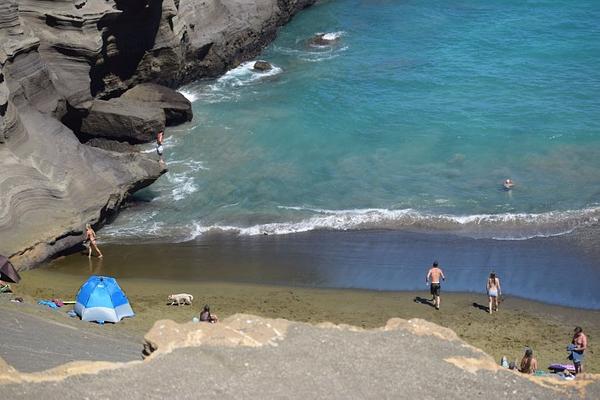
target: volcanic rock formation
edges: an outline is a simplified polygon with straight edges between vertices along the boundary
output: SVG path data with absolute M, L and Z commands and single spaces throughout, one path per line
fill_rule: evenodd
M 0 4 L 0 254 L 8 255 L 19 269 L 26 268 L 81 242 L 83 225 L 87 222 L 100 225 L 116 211 L 129 194 L 151 183 L 165 171 L 156 160 L 138 153 L 107 151 L 80 144 L 90 139 L 106 148 L 128 149 L 125 145 L 110 146 L 104 139 L 135 143 L 153 140 L 155 133 L 166 125 L 188 121 L 191 116 L 190 104 L 169 89 L 146 85 L 131 90 L 135 85 L 151 82 L 171 87 L 202 77 L 215 76 L 257 54 L 275 35 L 278 27 L 315 0 L 259 0 L 250 2 L 241 0 L 3 0 Z

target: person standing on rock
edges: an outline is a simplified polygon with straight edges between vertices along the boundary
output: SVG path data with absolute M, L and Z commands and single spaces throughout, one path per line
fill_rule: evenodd
M 162 130 L 157 134 L 156 143 L 157 148 L 157 153 L 159 156 L 159 161 L 160 163 L 164 163 L 163 156 L 163 143 L 164 133 Z
M 98 258 L 103 258 L 103 255 L 99 249 L 96 242 L 97 237 L 95 232 L 92 228 L 90 224 L 86 224 L 86 238 L 84 243 L 88 243 L 88 258 L 91 258 L 92 253 L 92 249 L 96 251 L 98 254 Z
M 430 292 L 432 296 L 432 300 L 436 309 L 439 310 L 440 308 L 440 292 L 441 290 L 440 279 L 445 281 L 445 277 L 442 270 L 438 266 L 438 262 L 434 261 L 426 276 L 426 283 L 430 281 Z

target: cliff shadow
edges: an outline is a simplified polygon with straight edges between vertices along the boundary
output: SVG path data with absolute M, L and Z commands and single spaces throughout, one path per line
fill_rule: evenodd
M 107 14 L 97 22 L 98 29 L 103 31 L 102 36 L 103 43 L 101 52 L 102 60 L 93 65 L 90 71 L 91 85 L 91 92 L 94 96 L 107 90 L 105 78 L 112 74 L 124 82 L 134 76 L 144 57 L 154 46 L 161 22 L 162 16 L 162 6 L 163 0 L 142 0 L 134 1 L 116 0 L 117 9 L 122 12 L 118 14 Z M 110 97 L 119 96 L 126 88 L 115 81 L 115 87 L 108 90 Z

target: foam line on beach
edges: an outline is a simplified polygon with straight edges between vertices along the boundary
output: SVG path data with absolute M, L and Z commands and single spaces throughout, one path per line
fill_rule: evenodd
M 457 233 L 479 238 L 489 238 L 499 240 L 523 240 L 539 237 L 549 237 L 567 234 L 580 227 L 598 223 L 600 216 L 600 206 L 579 210 L 557 211 L 535 214 L 521 213 L 491 214 L 484 214 L 461 216 L 424 214 L 412 209 L 392 210 L 380 209 L 331 210 L 297 207 L 279 207 L 284 209 L 302 212 L 311 212 L 317 214 L 297 222 L 283 222 L 262 224 L 246 227 L 226 225 L 216 225 L 204 226 L 199 223 L 194 223 L 188 238 L 190 240 L 208 232 L 215 231 L 230 232 L 242 235 L 283 235 L 318 230 L 396 229 L 411 227 L 434 232 L 444 232 Z
M 128 228 L 108 227 L 108 236 L 123 239 L 130 238 L 155 240 L 167 238 L 175 242 L 193 240 L 208 233 L 226 233 L 246 236 L 267 235 L 283 235 L 321 230 L 338 231 L 383 229 L 388 230 L 398 230 L 409 229 L 434 233 L 448 233 L 481 239 L 508 240 L 525 240 L 535 238 L 561 236 L 572 232 L 576 229 L 600 223 L 600 207 L 591 207 L 580 210 L 553 211 L 542 213 L 515 213 L 466 215 L 430 214 L 411 209 L 390 210 L 377 208 L 338 210 L 291 206 L 280 206 L 279 209 L 290 213 L 284 217 L 290 221 L 266 223 L 247 226 L 238 226 L 234 224 L 205 223 L 199 220 L 184 224 L 167 226 L 154 220 L 155 213 L 140 220 L 140 224 L 135 226 L 128 224 Z M 174 174 L 170 179 L 178 182 L 177 189 L 170 194 L 174 201 L 181 200 L 198 189 L 186 176 Z

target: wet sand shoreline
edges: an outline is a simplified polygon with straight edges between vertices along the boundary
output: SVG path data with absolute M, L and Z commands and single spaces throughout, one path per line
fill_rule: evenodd
M 600 312 L 546 304 L 510 296 L 502 303 L 500 312 L 490 315 L 485 310 L 487 299 L 484 294 L 468 293 L 443 293 L 441 310 L 437 311 L 426 302 L 430 295 L 426 290 L 405 292 L 337 289 L 322 289 L 225 282 L 200 282 L 122 278 L 118 281 L 129 297 L 136 316 L 114 325 L 95 326 L 100 330 L 112 330 L 115 334 L 124 333 L 138 337 L 141 343 L 144 334 L 158 319 L 172 319 L 178 322 L 185 322 L 197 315 L 203 304 L 210 304 L 213 311 L 222 318 L 240 312 L 268 317 L 315 323 L 327 321 L 369 328 L 382 326 L 391 317 L 422 318 L 452 329 L 467 342 L 482 349 L 497 359 L 505 355 L 511 360 L 520 359 L 526 346 L 533 347 L 542 368 L 553 362 L 566 363 L 566 348 L 575 325 L 583 326 L 591 341 L 585 362 L 587 372 L 600 373 L 600 362 L 595 355 L 595 342 L 600 336 Z M 76 291 L 83 282 L 82 277 L 45 269 L 24 272 L 22 284 L 14 286 L 15 294 L 24 295 L 27 302 L 33 302 L 38 299 L 58 297 L 66 300 L 74 299 Z M 194 294 L 194 305 L 180 307 L 167 305 L 167 295 L 181 292 Z
M 76 254 L 53 261 L 48 268 L 54 271 L 86 277 L 94 273 L 118 278 L 144 278 L 170 281 L 246 283 L 314 288 L 336 288 L 399 291 L 422 291 L 425 273 L 434 259 L 439 260 L 447 278 L 443 286 L 443 292 L 484 292 L 488 274 L 494 270 L 501 279 L 504 294 L 547 303 L 600 311 L 600 298 L 597 294 L 600 271 L 596 264 L 600 256 L 600 226 L 563 236 L 515 241 L 470 238 L 454 234 L 380 230 L 350 231 L 315 231 L 286 235 L 250 236 L 210 233 L 192 241 L 177 243 L 100 244 L 105 257 L 101 260 Z

